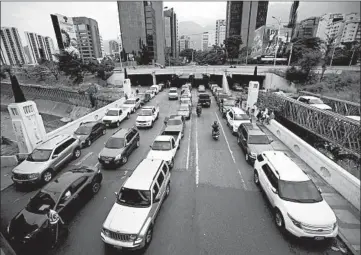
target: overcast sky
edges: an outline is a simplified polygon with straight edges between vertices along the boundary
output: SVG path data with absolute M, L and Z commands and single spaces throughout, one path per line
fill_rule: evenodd
M 1 2 L 1 26 L 12 26 L 17 27 L 25 45 L 26 45 L 24 31 L 34 32 L 44 36 L 51 36 L 56 44 L 55 35 L 50 16 L 50 14 L 58 13 L 67 16 L 85 16 L 97 20 L 100 33 L 104 40 L 115 39 L 119 33 L 119 25 L 117 7 L 117 2 L 19 2 Z M 164 7 L 174 8 L 179 21 L 193 21 L 203 26 L 214 24 L 216 19 L 226 18 L 226 2 L 164 2 Z M 313 16 L 318 16 L 326 13 L 339 12 L 344 13 L 359 12 L 360 8 L 360 2 L 347 2 L 301 2 L 298 14 L 298 20 Z M 267 24 L 273 24 L 276 22 L 270 17 L 275 16 L 281 18 L 282 21 L 288 21 L 289 13 L 292 2 L 270 2 L 268 11 Z

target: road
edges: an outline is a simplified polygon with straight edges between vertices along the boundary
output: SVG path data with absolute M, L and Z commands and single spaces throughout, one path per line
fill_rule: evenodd
M 203 109 L 202 116 L 197 118 L 194 109 L 191 120 L 187 121 L 185 135 L 181 143 L 181 147 L 176 158 L 171 181 L 171 194 L 162 207 L 155 226 L 153 241 L 145 254 L 165 255 L 176 254 L 216 254 L 278 255 L 301 254 L 341 254 L 332 250 L 329 243 L 302 242 L 279 232 L 274 223 L 267 203 L 262 194 L 253 183 L 252 168 L 246 163 L 243 153 L 220 115 L 213 100 L 211 107 Z M 126 165 L 114 170 L 102 170 L 104 178 L 101 191 L 81 209 L 70 224 L 70 234 L 61 246 L 48 254 L 65 255 L 81 254 L 92 255 L 105 254 L 103 244 L 100 238 L 100 231 L 103 223 L 115 200 L 114 192 L 118 190 L 136 166 L 146 155 L 153 140 L 162 128 L 164 118 L 170 114 L 174 113 L 179 105 L 179 101 L 168 101 L 166 92 L 161 92 L 150 104 L 160 104 L 160 117 L 152 129 L 140 130 L 141 145 L 130 157 Z M 12 185 L 1 193 L 1 230 L 3 234 L 10 219 L 25 206 L 29 199 L 37 191 L 16 191 Z M 63 170 L 65 171 L 75 164 L 97 165 L 97 157 L 107 138 L 111 136 L 113 130 L 108 130 L 107 134 L 92 144 L 90 148 L 83 149 L 81 157 Z M 222 127 L 220 140 L 214 141 L 211 136 L 211 123 L 219 119 Z M 134 126 L 136 113 L 129 119 L 122 123 L 123 128 Z M 196 97 L 196 91 L 192 94 Z

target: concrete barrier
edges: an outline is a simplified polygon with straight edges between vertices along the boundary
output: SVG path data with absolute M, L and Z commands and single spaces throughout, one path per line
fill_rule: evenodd
M 325 156 L 317 150 L 277 122 L 277 121 L 271 119 L 270 125 L 265 126 L 297 155 L 304 161 L 326 181 L 330 185 L 360 211 L 360 180 L 359 180 L 334 162 Z
M 125 99 L 124 97 L 111 103 L 97 110 L 86 115 L 67 124 L 53 131 L 48 133 L 47 136 L 48 139 L 53 137 L 57 135 L 69 134 L 73 134 L 73 133 L 79 126 L 81 122 L 92 121 L 96 121 L 101 119 L 109 108 L 119 107 L 124 103 Z
M 13 156 L 1 156 L 1 167 L 9 167 L 18 165 L 18 160 L 16 155 L 11 155 Z

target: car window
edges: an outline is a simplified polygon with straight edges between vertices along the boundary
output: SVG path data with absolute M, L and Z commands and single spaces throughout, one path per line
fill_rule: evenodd
M 175 141 L 176 140 L 172 139 L 172 148 L 175 148 Z
M 278 182 L 277 178 L 273 173 L 268 164 L 264 164 L 262 167 L 262 168 L 264 172 L 267 177 L 267 178 L 273 187 L 277 189 L 278 187 Z
M 323 200 L 322 196 L 316 186 L 311 180 L 298 182 L 280 180 L 279 185 L 279 197 L 287 201 L 302 203 L 315 203 L 320 202 Z
M 159 188 L 157 183 L 155 181 L 154 183 L 152 191 L 152 194 L 153 200 L 156 198 L 159 192 Z
M 55 155 L 57 155 L 65 151 L 65 149 L 66 149 L 76 140 L 73 138 L 69 139 L 68 141 L 64 142 L 55 149 L 54 154 Z
M 134 136 L 135 135 L 131 132 L 127 134 L 126 138 L 126 142 L 129 143 L 132 139 Z
M 167 165 L 165 164 L 163 164 L 162 171 L 163 171 L 165 175 L 167 175 L 169 170 Z
M 229 112 L 229 115 L 232 120 L 233 118 L 233 113 L 231 112 Z
M 106 116 L 118 116 L 118 113 L 122 111 L 120 109 L 119 112 L 116 110 L 109 110 L 106 114 Z
M 264 159 L 262 155 L 260 153 L 257 157 L 257 160 L 260 162 L 262 162 Z
M 53 209 L 53 208 L 55 205 L 55 201 L 53 197 L 48 193 L 43 191 L 39 191 L 33 198 L 31 198 L 27 206 L 26 205 L 26 210 L 32 213 L 44 213 L 45 211 L 45 209 Z
M 123 187 L 122 187 L 117 197 L 117 203 L 122 205 L 126 205 L 126 206 L 143 208 L 145 207 L 149 207 L 151 203 L 151 192 L 147 190 L 138 190 L 130 189 Z
M 85 177 L 84 175 L 83 177 L 81 177 L 74 182 L 73 183 L 71 186 L 71 191 L 74 193 L 76 193 L 86 181 L 87 179 L 86 175 Z
M 71 188 L 68 188 L 63 194 L 59 201 L 59 204 L 63 204 L 69 200 L 70 198 L 74 193 L 75 192 L 72 192 Z
M 82 125 L 80 126 L 79 126 L 77 130 L 74 133 L 77 135 L 87 135 L 91 132 L 91 128 L 88 126 Z
M 243 137 L 244 139 L 248 140 L 247 132 L 244 128 L 242 131 Z
M 160 171 L 158 177 L 157 178 L 157 182 L 159 186 L 159 187 L 163 187 L 162 186 L 164 179 L 164 175 L 162 171 Z
M 124 138 L 116 137 L 110 137 L 108 141 L 106 142 L 105 147 L 105 148 L 114 149 L 119 149 L 124 147 Z

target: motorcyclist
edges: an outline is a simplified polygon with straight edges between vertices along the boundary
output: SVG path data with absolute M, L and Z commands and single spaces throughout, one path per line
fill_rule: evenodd
M 202 111 L 202 107 L 200 103 L 198 103 L 197 106 L 196 110 L 197 114 L 201 114 Z
M 214 133 L 218 133 L 219 131 L 219 125 L 217 121 L 214 121 L 213 125 L 212 126 L 212 135 Z

